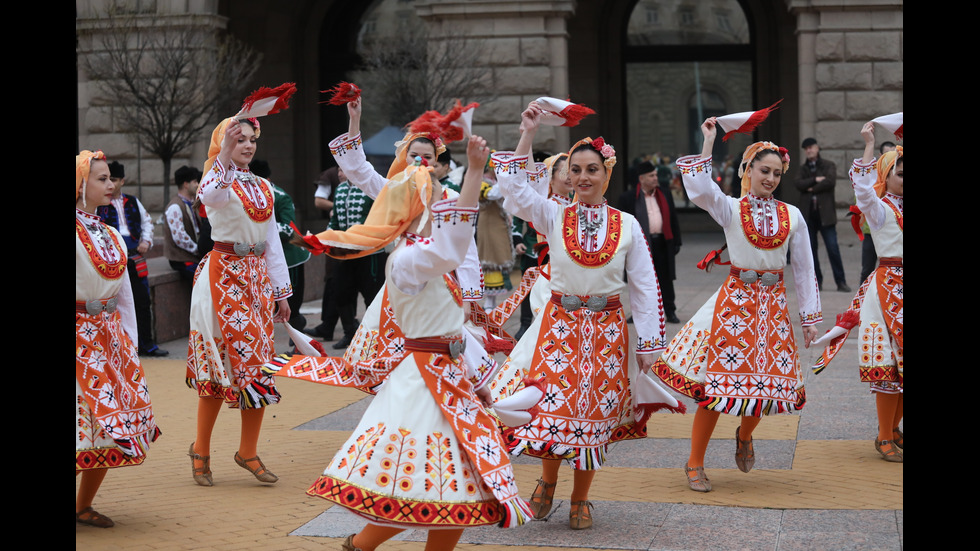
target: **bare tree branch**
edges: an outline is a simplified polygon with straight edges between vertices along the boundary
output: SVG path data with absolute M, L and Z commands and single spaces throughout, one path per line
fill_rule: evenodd
M 456 98 L 465 102 L 489 102 L 497 97 L 494 87 L 489 84 L 487 72 L 481 68 L 487 55 L 484 40 L 471 38 L 459 34 L 447 35 L 434 39 L 429 36 L 424 24 L 392 37 L 377 39 L 362 50 L 362 64 L 354 78 L 371 96 L 371 101 L 365 103 L 365 121 L 375 121 L 373 124 L 403 126 L 425 111 L 433 109 L 446 112 Z
M 201 139 L 205 130 L 214 125 L 221 113 L 236 111 L 261 58 L 260 54 L 230 35 L 218 36 L 213 29 L 171 24 L 157 24 L 152 17 L 133 15 L 120 16 L 110 12 L 102 16 L 97 31 L 101 36 L 101 49 L 86 57 L 85 66 L 90 79 L 97 83 L 105 99 L 113 108 L 122 131 L 134 133 L 144 147 L 163 161 L 164 199 L 169 200 L 170 166 L 172 159 Z

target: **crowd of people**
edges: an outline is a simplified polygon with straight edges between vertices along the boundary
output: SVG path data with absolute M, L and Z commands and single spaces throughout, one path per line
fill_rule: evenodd
M 263 117 L 285 108 L 295 88 L 286 85 L 251 96 L 240 112 L 216 125 L 203 170 L 182 166 L 175 175 L 177 194 L 164 211 L 166 255 L 172 268 L 192 284 L 186 383 L 197 395 L 197 427 L 188 451 L 194 483 L 213 486 L 211 433 L 223 407 L 240 410 L 241 436 L 233 461 L 267 485 L 279 480 L 257 452 L 265 409 L 282 401 L 275 378 L 293 377 L 361 390 L 374 396 L 362 419 L 307 492 L 346 508 L 368 521 L 363 530 L 346 538 L 344 550 L 372 550 L 406 528 L 429 528 L 429 549 L 452 549 L 466 527 L 493 524 L 510 527 L 549 517 L 562 463 L 573 468 L 568 527 L 577 530 L 592 528 L 594 508 L 588 493 L 612 443 L 645 437 L 652 412 L 687 412 L 680 395 L 694 401 L 690 453 L 683 467 L 691 491 L 712 491 L 703 461 L 720 414 L 736 415 L 734 464 L 749 473 L 757 459 L 752 435 L 764 416 L 799 411 L 807 401 L 798 349 L 829 340 L 820 362 L 832 360 L 851 327 L 861 326 L 859 373 L 876 397 L 879 426 L 874 445 L 885 461 L 903 461 L 902 147 L 874 159 L 875 122 L 861 129 L 866 150 L 849 172 L 862 218 L 878 257 L 837 328 L 819 341 L 821 279 L 815 235 L 825 239 L 838 292 L 848 292 L 836 246 L 835 166 L 820 157 L 816 139 L 804 140 L 805 161 L 799 170 L 800 207 L 780 201 L 775 193 L 792 166 L 788 150 L 766 140 L 750 144 L 732 169 L 735 191 L 720 185 L 712 155 L 721 120 L 711 116 L 701 124 L 702 152 L 678 158 L 673 170 L 661 156 L 638 160 L 627 172 L 633 184 L 611 206 L 606 195 L 617 161 L 617 149 L 600 137 L 586 137 L 558 155 L 534 154 L 533 141 L 541 125 L 569 124 L 575 105 L 545 97 L 531 102 L 519 115 L 519 139 L 512 150 L 495 150 L 460 121 L 475 104 L 425 114 L 411 123 L 384 175 L 365 159 L 360 132 L 363 97 L 346 94 L 349 128 L 329 144 L 337 166 L 318 177 L 314 200 L 330 219 L 322 233 L 299 232 L 292 198 L 272 182 L 269 164 L 255 159 Z M 145 287 L 145 252 L 152 244 L 152 225 L 137 198 L 120 194 L 122 167 L 97 151 L 76 155 L 76 474 L 82 476 L 76 499 L 76 522 L 102 527 L 114 524 L 91 505 L 108 468 L 140 464 L 159 435 L 139 354 L 157 356 L 136 290 Z M 673 287 L 682 239 L 677 199 L 705 210 L 724 232 L 731 267 L 718 292 L 681 324 Z M 301 313 L 304 265 L 313 253 L 329 256 L 321 323 L 309 328 Z M 316 340 L 333 340 L 336 321 L 342 322 L 341 358 L 301 346 L 283 357 L 275 355 L 274 323 L 288 324 Z M 522 454 L 541 459 L 541 474 L 532 492 L 519 491 L 509 457 Z M 466 165 L 457 170 L 446 145 L 464 141 Z M 515 337 L 502 330 L 503 321 L 520 310 L 521 324 Z M 794 280 L 796 316 L 790 314 L 784 277 Z M 354 318 L 359 294 L 365 302 L 363 320 Z M 684 195 L 671 188 L 675 169 Z M 798 316 L 802 344 L 789 321 Z

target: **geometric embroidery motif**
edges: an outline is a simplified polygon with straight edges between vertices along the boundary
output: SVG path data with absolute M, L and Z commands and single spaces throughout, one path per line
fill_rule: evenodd
M 323 498 L 348 508 L 358 513 L 400 525 L 430 527 L 435 526 L 458 527 L 479 526 L 499 523 L 503 517 L 501 508 L 495 500 L 472 503 L 447 503 L 406 500 L 380 494 L 322 474 L 307 491 L 308 495 Z

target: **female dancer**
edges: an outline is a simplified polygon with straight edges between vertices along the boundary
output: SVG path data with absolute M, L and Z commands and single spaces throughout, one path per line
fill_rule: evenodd
M 523 300 L 521 306 L 529 311 L 531 320 L 526 327 L 522 326 L 523 332 L 517 335 L 518 341 L 509 355 L 507 363 L 491 382 L 491 390 L 495 399 L 508 396 L 519 388 L 527 374 L 536 345 L 536 339 L 524 339 L 520 337 L 529 330 L 535 335 L 539 332 L 542 319 L 539 315 L 541 308 L 549 302 L 551 297 L 549 247 L 546 237 L 532 228 L 536 235 L 537 243 L 535 247 L 538 257 L 539 266 L 529 269 L 525 274 L 525 279 L 533 268 L 536 273 L 533 283 Z M 571 204 L 572 186 L 568 171 L 564 169 L 569 154 L 563 152 L 547 158 L 543 164 L 537 163 L 527 173 L 528 184 L 542 195 L 564 207 Z M 515 215 L 515 220 L 526 222 Z M 522 324 L 525 317 L 522 313 Z
M 281 399 L 272 377 L 262 374 L 259 368 L 274 355 L 273 322 L 288 320 L 291 312 L 287 300 L 292 290 L 273 212 L 273 191 L 268 182 L 253 175 L 247 168 L 255 153 L 260 130 L 258 120 L 229 118 L 220 123 L 213 132 L 204 177 L 198 192 L 212 227 L 213 249 L 200 264 L 192 292 L 187 384 L 198 391 L 197 433 L 188 455 L 192 458 L 193 478 L 201 486 L 213 486 L 213 479 L 209 465 L 211 433 L 223 403 L 240 410 L 242 424 L 239 448 L 234 457 L 237 464 L 250 472 L 261 482 L 275 483 L 279 478 L 266 468 L 257 455 L 257 444 L 266 405 L 277 403 Z M 273 314 L 273 301 L 278 308 Z
M 468 170 L 458 200 L 441 200 L 441 187 L 420 161 L 392 177 L 377 198 L 366 223 L 378 238 L 372 249 L 402 238 L 390 256 L 385 272 L 388 301 L 404 337 L 403 352 L 384 351 L 375 361 L 378 370 L 388 371 L 386 380 L 362 418 L 360 424 L 307 493 L 338 503 L 370 521 L 367 527 L 346 540 L 344 550 L 372 550 L 407 527 L 430 529 L 426 550 L 453 549 L 465 527 L 496 523 L 515 527 L 531 514 L 525 502 L 518 496 L 513 471 L 495 423 L 479 403 L 489 398 L 487 390 L 474 391 L 475 370 L 462 356 L 464 312 L 461 293 L 450 273 L 462 262 L 472 241 L 481 173 Z M 473 135 L 467 144 L 468 166 L 483 167 L 489 152 L 483 139 Z M 328 235 L 334 243 L 351 238 L 347 245 L 365 244 L 362 239 L 333 232 Z M 382 219 L 388 224 L 371 224 Z
M 85 150 L 76 156 L 76 460 L 76 476 L 82 474 L 76 498 L 76 522 L 106 528 L 115 525 L 110 518 L 95 511 L 92 502 L 109 468 L 139 465 L 144 461 L 149 443 L 155 441 L 160 433 L 155 421 L 143 371 L 134 342 L 137 338 L 135 311 L 127 268 L 127 248 L 118 231 L 102 222 L 96 214 L 96 207 L 109 204 L 114 188 L 104 154 Z
M 839 317 L 852 322 L 842 324 L 853 327 L 855 317 L 860 319 L 859 363 L 861 381 L 870 383 L 871 391 L 875 394 L 878 423 L 878 434 L 875 440 L 875 448 L 887 462 L 903 462 L 903 434 L 899 427 L 904 415 L 903 348 L 903 198 L 904 194 L 903 171 L 903 146 L 874 159 L 875 122 L 867 122 L 860 132 L 866 144 L 863 157 L 855 160 L 849 173 L 855 193 L 857 205 L 869 224 L 879 262 L 878 266 L 861 286 L 848 312 Z M 846 328 L 834 337 L 819 360 L 816 369 L 821 369 L 834 357 L 850 331 Z
M 636 357 L 640 369 L 647 372 L 665 343 L 664 315 L 659 299 L 659 287 L 642 231 L 633 217 L 609 207 L 603 197 L 616 161 L 613 147 L 588 138 L 576 143 L 569 153 L 567 168 L 578 201 L 566 206 L 550 200 L 527 185 L 532 142 L 544 112 L 536 101 L 523 112 L 520 142 L 515 152 L 493 154 L 507 210 L 534 225 L 550 241 L 551 297 L 538 315 L 542 320 L 537 332 L 533 325 L 523 337 L 537 343 L 524 370 L 533 378 L 545 378 L 546 389 L 539 416 L 530 423 L 508 432 L 511 450 L 542 458 L 543 472 L 530 501 L 535 518 L 544 518 L 550 511 L 562 459 L 570 461 L 575 473 L 568 521 L 572 529 L 591 528 L 593 521 L 587 494 L 596 471 L 601 467 L 609 442 L 645 436 L 647 418 L 658 405 L 637 403 L 636 390 L 638 371 L 629 363 L 627 320 L 619 298 L 624 289 L 623 272 L 628 272 L 630 298 L 636 330 Z M 667 407 L 682 411 L 676 400 Z
M 817 336 L 814 324 L 822 320 L 821 309 L 805 221 L 796 207 L 780 202 L 772 196 L 790 162 L 785 150 L 769 142 L 757 142 L 746 148 L 739 171 L 742 183 L 741 199 L 726 196 L 711 179 L 711 152 L 717 132 L 717 120 L 711 116 L 700 126 L 705 139 L 701 156 L 690 155 L 677 160 L 689 198 L 708 213 L 724 230 L 732 266 L 729 277 L 718 292 L 703 305 L 672 341 L 653 369 L 671 388 L 700 402 L 693 423 L 691 451 L 685 469 L 691 490 L 709 492 L 712 486 L 703 469 L 705 452 L 720 413 L 742 416 L 736 431 L 736 466 L 747 473 L 755 462 L 752 433 L 764 415 L 786 412 L 803 408 L 805 396 L 795 342 L 786 302 L 783 273 L 788 249 L 791 253 L 805 347 Z

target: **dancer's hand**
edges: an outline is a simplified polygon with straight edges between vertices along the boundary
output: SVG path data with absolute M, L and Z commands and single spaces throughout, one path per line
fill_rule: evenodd
M 704 141 L 701 154 L 701 158 L 707 158 L 711 157 L 712 148 L 717 135 L 717 117 L 708 117 L 701 126 L 701 130 L 704 137 Z
M 478 205 L 480 189 L 487 160 L 490 151 L 485 139 L 476 135 L 471 135 L 467 144 L 467 168 L 464 176 L 459 198 L 456 204 L 460 207 L 474 207 Z
M 541 117 L 543 114 L 543 110 L 536 101 L 532 101 L 522 113 L 521 118 L 520 131 L 522 134 L 526 131 L 536 132 L 540 124 Z
M 362 110 L 362 98 L 359 97 L 347 103 L 347 108 L 350 120 L 348 134 L 349 137 L 353 137 L 359 133 L 359 127 Z
M 637 363 L 639 367 L 641 372 L 649 374 L 658 356 L 654 353 L 637 353 L 636 356 Z
M 476 135 L 471 135 L 467 144 L 467 157 L 468 163 L 467 167 L 479 168 L 481 172 L 486 163 L 490 153 L 490 150 L 485 139 Z
M 803 327 L 803 331 L 804 341 L 805 348 L 809 348 L 810 344 L 811 344 L 817 339 L 818 335 L 818 329 L 812 325 Z
M 287 299 L 278 299 L 276 302 L 276 311 L 272 320 L 275 322 L 287 323 L 291 316 L 291 310 Z
M 870 121 L 863 125 L 860 133 L 866 145 L 869 144 L 873 144 L 875 140 L 875 126 L 874 122 Z
M 860 133 L 865 143 L 865 147 L 862 161 L 865 165 L 870 164 L 874 157 L 875 127 L 874 122 L 868 121 L 861 129 Z

